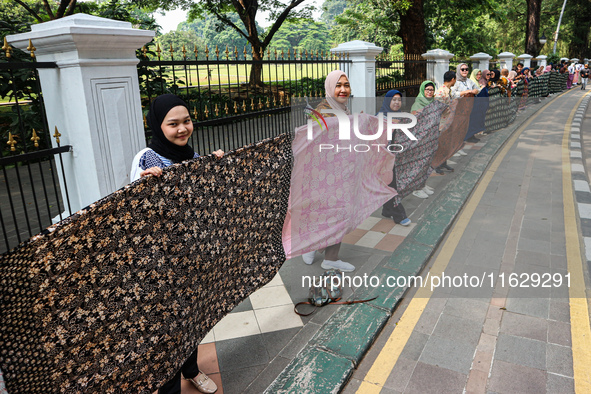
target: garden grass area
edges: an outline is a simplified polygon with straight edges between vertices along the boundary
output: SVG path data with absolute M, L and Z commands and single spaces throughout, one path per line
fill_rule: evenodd
M 187 66 L 187 70 L 182 66 L 162 66 L 163 72 L 167 74 L 167 80 L 173 82 L 173 68 L 176 79 L 184 82 L 178 86 L 189 86 L 194 87 L 199 86 L 203 88 L 210 86 L 215 89 L 218 85 L 232 85 L 236 86 L 248 83 L 250 77 L 251 69 L 251 65 L 200 65 L 199 67 L 193 66 Z M 264 83 L 285 82 L 290 81 L 295 82 L 303 78 L 323 78 L 332 70 L 337 69 L 337 65 L 321 64 L 304 64 L 300 65 L 294 64 L 285 65 L 277 64 L 264 65 L 261 74 L 261 78 Z M 151 68 L 156 71 L 157 67 Z M 208 70 L 210 71 L 209 77 Z

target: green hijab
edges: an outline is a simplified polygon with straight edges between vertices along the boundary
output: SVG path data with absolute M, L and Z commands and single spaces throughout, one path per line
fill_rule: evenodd
M 474 69 L 471 74 L 470 77 L 471 80 L 475 83 L 478 88 L 480 87 L 480 83 L 476 76 L 482 70 L 478 69 Z
M 428 105 L 433 101 L 434 97 L 430 98 L 426 98 L 424 93 L 425 89 L 428 85 L 432 85 L 434 89 L 436 87 L 435 86 L 434 82 L 427 80 L 421 84 L 419 93 L 414 103 L 411 108 L 411 112 L 420 110 Z

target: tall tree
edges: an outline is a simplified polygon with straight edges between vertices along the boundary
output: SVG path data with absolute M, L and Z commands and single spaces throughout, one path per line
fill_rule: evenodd
M 264 53 L 275 34 L 286 20 L 294 20 L 300 18 L 310 18 L 313 6 L 306 6 L 296 10 L 305 0 L 267 0 L 263 1 L 253 0 L 133 0 L 141 4 L 146 4 L 156 8 L 170 9 L 178 7 L 190 10 L 189 15 L 191 19 L 202 17 L 206 13 L 214 15 L 222 25 L 233 29 L 246 38 L 251 46 L 253 59 L 257 61 L 263 60 Z M 264 87 L 261 77 L 262 64 L 258 63 L 252 65 L 250 76 L 250 86 Z M 259 11 L 269 13 L 269 20 L 275 21 L 264 33 L 257 28 L 256 18 Z M 236 23 L 232 21 L 229 15 L 232 11 L 238 14 L 241 23 Z
M 539 42 L 539 37 L 540 21 L 542 0 L 526 0 L 527 6 L 526 29 L 525 52 L 526 53 L 534 57 L 538 56 L 541 46 Z
M 45 12 L 50 20 L 53 20 L 68 16 L 73 14 L 77 4 L 77 0 L 61 0 L 57 1 L 49 0 L 42 0 L 42 5 Z M 44 22 L 43 14 L 30 5 L 28 1 L 22 0 L 13 0 L 25 9 L 40 23 Z
M 408 8 L 399 9 L 398 12 L 400 15 L 400 28 L 397 34 L 402 40 L 404 55 L 419 55 L 426 52 L 426 30 L 423 6 L 423 0 L 410 0 L 410 4 Z M 405 78 L 410 80 L 415 79 L 425 79 L 426 76 L 422 67 L 416 67 L 412 64 L 405 62 Z

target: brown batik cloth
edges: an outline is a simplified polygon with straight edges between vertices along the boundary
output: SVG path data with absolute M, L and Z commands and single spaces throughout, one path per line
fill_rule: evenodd
M 281 236 L 288 201 L 292 158 L 291 137 L 284 135 L 228 154 L 219 160 L 210 155 L 164 169 L 161 177 L 145 177 L 123 188 L 50 228 L 49 233 L 36 236 L 0 258 L 0 365 L 10 393 L 150 393 L 172 377 L 210 329 L 242 300 L 273 278 L 285 260 Z
M 474 102 L 474 98 L 460 98 L 452 100 L 450 107 L 450 114 L 448 118 L 447 127 L 440 130 L 440 136 L 438 142 L 438 148 L 432 160 L 432 167 L 435 168 L 441 165 L 463 146 L 464 139 L 468 128 L 472 107 Z

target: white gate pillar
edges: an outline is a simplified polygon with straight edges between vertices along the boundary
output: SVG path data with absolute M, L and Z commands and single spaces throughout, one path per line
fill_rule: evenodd
M 442 49 L 434 49 L 428 51 L 421 56 L 431 62 L 427 64 L 427 79 L 435 82 L 438 88 L 443 85 L 443 77 L 445 72 L 449 71 L 449 60 L 454 57 L 454 54 Z
M 510 52 L 504 52 L 500 54 L 499 53 L 498 58 L 500 63 L 499 67 L 501 68 L 499 69 L 506 69 L 511 70 L 513 66 L 513 59 L 515 58 L 515 54 L 514 54 Z
M 470 58 L 473 64 L 473 68 L 477 68 L 481 70 L 488 70 L 489 68 L 489 63 L 492 58 L 492 56 L 482 52 L 470 56 Z
M 31 26 L 31 32 L 8 36 L 7 41 L 17 48 L 25 50 L 30 39 L 37 49 L 35 53 L 38 61 L 56 61 L 58 69 L 40 69 L 39 74 L 50 131 L 57 127 L 61 135 L 61 145 L 72 145 L 73 152 L 62 155 L 72 213 L 111 193 L 129 182 L 129 172 L 133 156 L 145 146 L 137 68 L 136 50 L 152 39 L 154 32 L 135 29 L 128 23 L 82 14 L 77 14 L 64 18 Z M 62 195 L 65 191 L 61 172 L 59 172 Z

